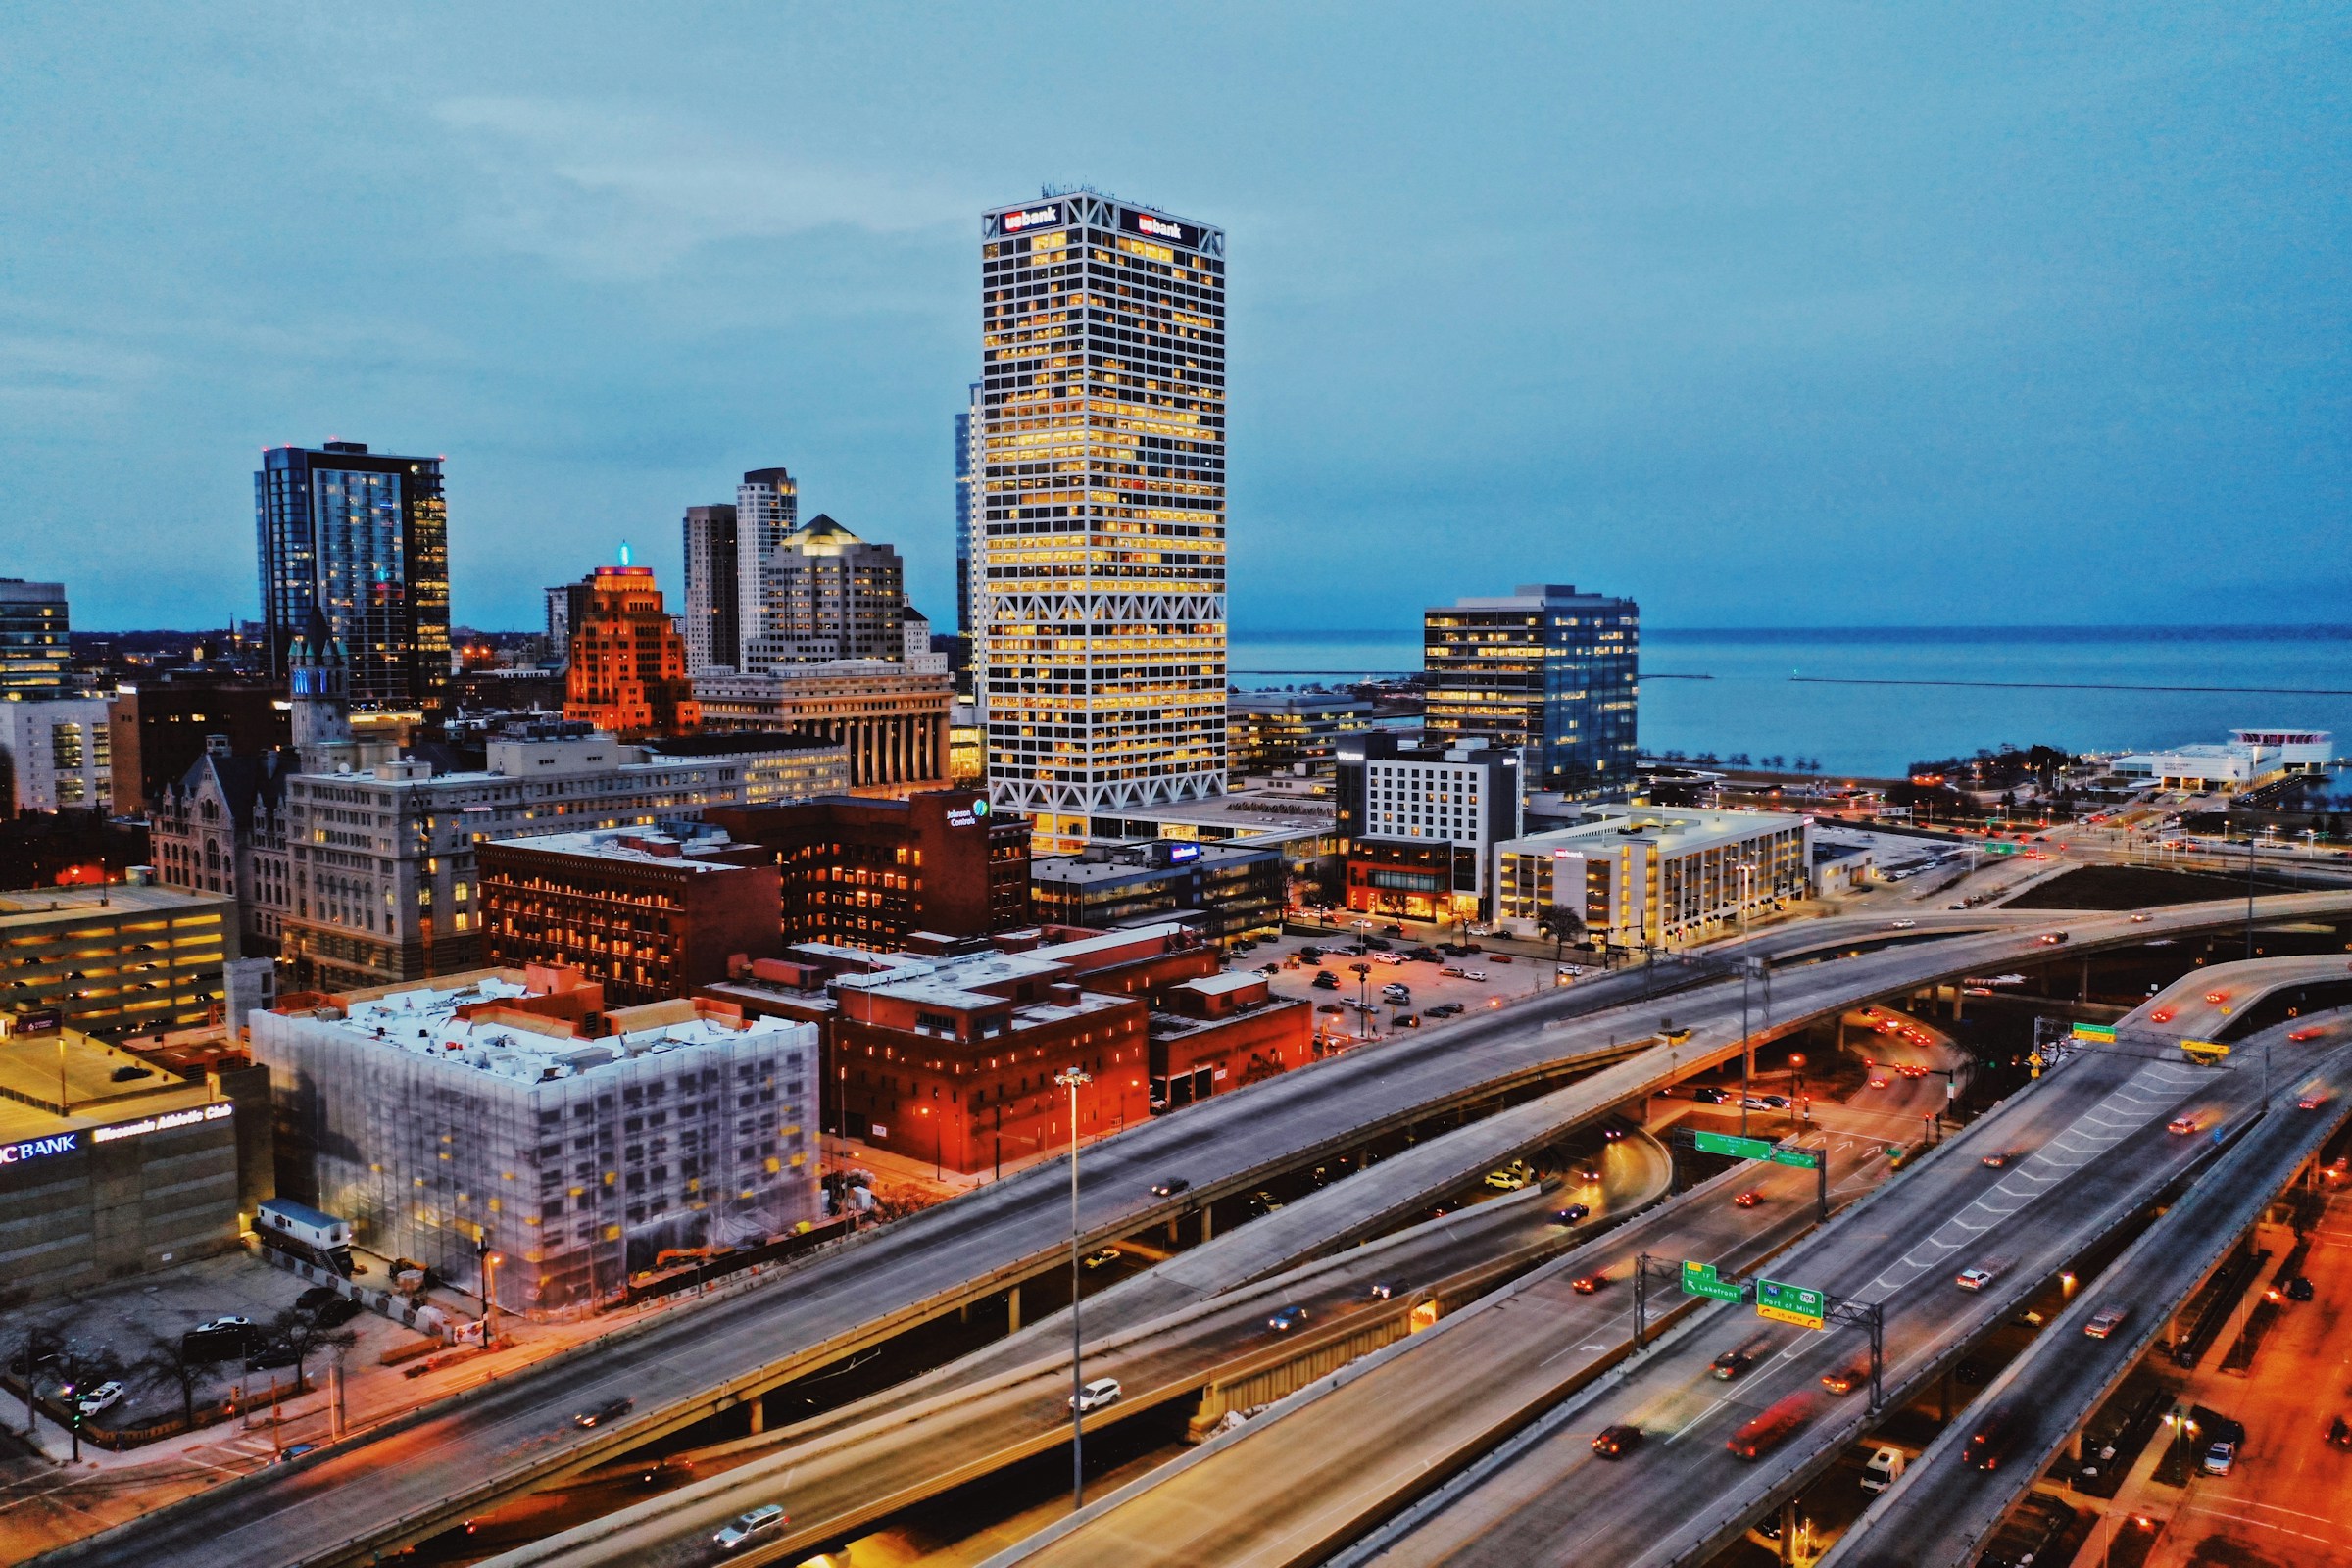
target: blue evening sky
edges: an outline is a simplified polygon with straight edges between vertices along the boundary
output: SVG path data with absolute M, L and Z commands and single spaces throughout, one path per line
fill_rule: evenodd
M 1544 578 L 1637 596 L 1655 626 L 2351 619 L 2346 218 L 2352 13 L 2338 7 L 1132 5 L 23 5 L 0 14 L 0 574 L 66 579 L 80 627 L 199 626 L 256 612 L 250 475 L 262 446 L 341 437 L 447 457 L 457 618 L 490 628 L 536 624 L 539 586 L 580 573 L 627 536 L 676 593 L 680 510 L 731 497 L 742 468 L 784 463 L 804 502 L 904 551 L 919 605 L 951 623 L 951 421 L 978 361 L 977 213 L 1053 181 L 1087 182 L 1226 227 L 1230 257 L 1232 618 L 1241 629 L 1409 626 L 1424 602 Z

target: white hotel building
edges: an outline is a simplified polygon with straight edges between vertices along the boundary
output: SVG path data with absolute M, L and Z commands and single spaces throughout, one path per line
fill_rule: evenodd
M 1737 932 L 1742 919 L 1806 895 L 1810 887 L 1812 819 L 1803 814 L 1613 807 L 1596 807 L 1586 823 L 1503 842 L 1496 850 L 1497 918 L 1513 935 L 1534 936 L 1560 910 L 1573 917 L 1592 938 L 1626 948 L 1677 947 Z
M 1222 231 L 1081 189 L 993 211 L 982 217 L 983 364 L 979 387 L 974 564 L 976 693 L 985 729 L 988 789 L 995 804 L 1032 813 L 1040 846 L 1073 850 L 1130 808 L 1213 798 L 1226 790 L 1225 286 Z

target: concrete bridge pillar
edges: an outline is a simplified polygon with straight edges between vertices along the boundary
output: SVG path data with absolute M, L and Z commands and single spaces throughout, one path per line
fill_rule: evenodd
M 763 1396 L 755 1396 L 748 1403 L 749 1421 L 748 1434 L 756 1436 L 765 1432 L 765 1401 Z
M 1019 1333 L 1021 1325 L 1021 1296 L 1020 1287 L 1016 1284 L 1007 1292 L 1008 1311 L 1007 1335 Z

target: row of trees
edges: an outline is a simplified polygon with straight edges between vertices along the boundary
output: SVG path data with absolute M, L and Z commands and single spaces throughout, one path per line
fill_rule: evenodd
M 1792 757 L 1783 754 L 1770 754 L 1752 758 L 1748 752 L 1736 752 L 1722 756 L 1711 750 L 1690 755 L 1677 749 L 1658 754 L 1658 760 L 1666 762 L 1703 767 L 1752 768 L 1765 771 L 1820 774 L 1824 765 L 1819 758 Z

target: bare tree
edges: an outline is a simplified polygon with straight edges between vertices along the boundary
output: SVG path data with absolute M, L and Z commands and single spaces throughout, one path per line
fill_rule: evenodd
M 273 1341 L 282 1344 L 294 1357 L 297 1374 L 296 1392 L 302 1392 L 307 1386 L 306 1361 L 312 1355 L 321 1348 L 348 1348 L 357 1343 L 357 1333 L 347 1328 L 328 1328 L 322 1325 L 315 1311 L 296 1306 L 281 1310 L 271 1321 L 270 1330 Z
M 143 1388 L 176 1388 L 181 1394 L 187 1430 L 195 1430 L 194 1410 L 196 1391 L 220 1361 L 220 1357 L 189 1347 L 189 1337 L 150 1333 L 148 1346 L 131 1367 L 131 1374 Z
M 57 1322 L 47 1319 L 35 1319 L 21 1325 L 10 1340 L 9 1369 L 24 1376 L 27 1436 L 33 1432 L 37 1413 L 37 1384 L 41 1367 L 54 1362 L 65 1347 Z

